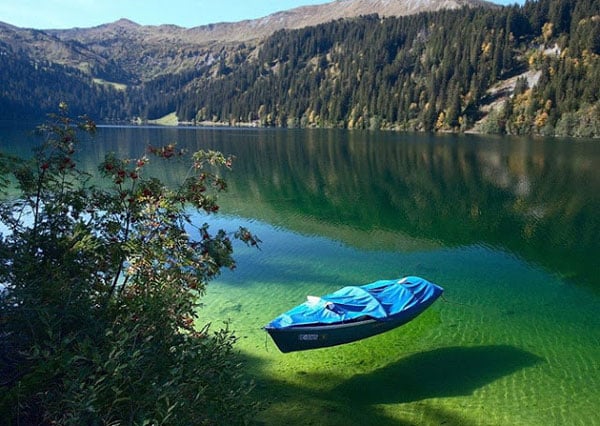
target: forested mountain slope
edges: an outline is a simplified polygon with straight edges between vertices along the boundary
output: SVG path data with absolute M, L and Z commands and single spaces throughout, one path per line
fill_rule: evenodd
M 295 127 L 310 126 L 437 131 L 475 131 L 499 133 L 589 136 L 600 136 L 600 0 L 541 0 L 510 7 L 472 7 L 400 16 L 371 15 L 340 19 L 297 29 L 282 29 L 263 39 L 233 40 L 206 41 L 190 30 L 172 26 L 144 27 L 125 20 L 92 29 L 49 31 L 24 30 L 0 24 L 0 112 L 6 117 L 17 117 L 51 110 L 59 99 L 68 101 L 76 112 L 85 111 L 99 120 L 157 119 L 175 111 L 180 122 Z M 396 3 L 373 0 L 332 1 L 332 5 L 347 5 Z
M 467 9 L 384 19 L 375 16 L 339 21 L 294 31 L 281 31 L 265 41 L 253 63 L 231 69 L 215 78 L 195 81 L 182 95 L 178 103 L 177 114 L 182 120 L 213 121 L 254 121 L 267 126 L 330 126 L 356 128 L 387 128 L 417 130 L 468 130 L 485 115 L 485 107 L 495 100 L 488 90 L 507 79 L 529 72 L 535 75 L 536 86 L 529 87 L 526 78 L 516 79 L 516 84 L 503 91 L 496 91 L 495 97 L 507 95 L 502 103 L 494 109 L 479 130 L 494 133 L 600 136 L 600 1 L 560 1 L 528 2 L 524 7 L 512 7 L 499 10 Z

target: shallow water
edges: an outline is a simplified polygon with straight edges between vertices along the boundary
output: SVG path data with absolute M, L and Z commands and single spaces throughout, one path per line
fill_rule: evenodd
M 600 399 L 600 272 L 597 262 L 600 252 L 600 145 L 597 141 L 543 140 L 312 130 L 302 131 L 210 129 L 102 128 L 94 141 L 90 140 L 80 161 L 91 166 L 109 150 L 125 156 L 139 156 L 148 142 L 157 145 L 174 141 L 190 149 L 216 149 L 237 156 L 233 171 L 226 174 L 231 190 L 221 200 L 223 215 L 196 218 L 217 228 L 234 229 L 239 225 L 247 226 L 263 240 L 260 251 L 236 245 L 237 268 L 211 282 L 198 321 L 218 327 L 226 320 L 239 336 L 238 347 L 266 407 L 256 420 L 266 425 L 600 425 L 597 403 Z M 280 313 L 304 301 L 307 295 L 323 295 L 346 285 L 359 284 L 417 274 L 444 287 L 445 295 L 414 321 L 388 333 L 343 346 L 288 354 L 281 354 L 261 327 Z M 27 147 L 21 129 L 0 129 L 0 147 L 20 153 Z M 154 171 L 167 180 L 180 180 L 186 169 L 157 167 Z
M 361 251 L 329 239 L 301 235 L 254 221 L 245 224 L 255 230 L 265 241 L 261 252 L 238 248 L 238 268 L 211 284 L 201 316 L 216 325 L 228 319 L 240 337 L 239 347 L 258 376 L 259 391 L 272 403 L 261 417 L 267 424 L 447 424 L 478 425 L 593 424 L 599 420 L 596 408 L 600 395 L 598 298 L 587 290 L 566 283 L 541 268 L 535 267 L 508 253 L 483 246 L 432 249 L 407 253 L 371 250 Z M 364 284 L 365 278 L 396 277 L 409 274 L 423 276 L 445 287 L 445 300 L 441 299 L 412 323 L 385 334 L 340 347 L 282 355 L 260 328 L 280 312 L 302 302 L 307 294 L 324 294 L 347 284 Z

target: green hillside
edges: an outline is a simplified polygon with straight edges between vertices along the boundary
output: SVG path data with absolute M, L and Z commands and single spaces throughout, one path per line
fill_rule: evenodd
M 374 16 L 334 22 L 294 31 L 280 31 L 265 41 L 255 62 L 224 70 L 217 78 L 195 81 L 178 102 L 178 116 L 183 120 L 213 120 L 229 122 L 254 121 L 264 126 L 311 126 L 438 131 L 466 131 L 473 128 L 488 133 L 600 136 L 600 1 L 557 1 L 527 2 L 523 7 L 496 9 L 467 9 L 384 19 Z
M 83 32 L 46 33 L 42 31 L 16 32 L 7 27 L 0 42 L 0 55 L 4 62 L 0 72 L 0 112 L 4 117 L 15 118 L 52 110 L 59 101 L 67 99 L 73 111 L 85 111 L 100 121 L 154 120 L 176 111 L 178 123 L 247 124 L 286 127 L 327 127 L 454 132 L 476 131 L 484 133 L 600 137 L 600 0 L 541 0 L 508 7 L 477 7 L 384 18 L 374 15 L 343 19 L 295 30 L 279 30 L 270 37 L 237 43 L 229 41 L 196 44 L 190 39 L 174 44 L 176 33 L 152 43 L 142 36 L 152 29 L 122 22 Z M 56 52 L 69 52 L 60 60 L 52 59 Z M 103 30 L 112 37 L 103 39 Z M 48 52 L 40 59 L 39 51 Z

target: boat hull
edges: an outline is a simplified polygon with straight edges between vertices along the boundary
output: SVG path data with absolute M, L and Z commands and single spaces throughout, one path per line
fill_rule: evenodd
M 404 315 L 396 317 L 392 317 L 382 320 L 368 319 L 349 323 L 345 323 L 326 325 L 304 326 L 298 326 L 280 329 L 266 327 L 266 329 L 281 352 L 286 353 L 290 352 L 330 347 L 344 344 L 367 338 L 391 330 L 404 324 L 415 318 L 420 312 L 417 312 L 410 316 Z
M 443 288 L 419 277 L 409 276 L 401 279 L 381 280 L 362 286 L 347 286 L 321 297 L 307 297 L 307 301 L 278 316 L 264 327 L 279 348 L 283 353 L 329 347 L 348 343 L 363 339 L 391 330 L 412 320 L 431 305 L 443 293 Z

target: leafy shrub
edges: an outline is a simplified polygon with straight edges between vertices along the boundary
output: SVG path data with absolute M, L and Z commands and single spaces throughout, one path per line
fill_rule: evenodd
M 76 153 L 80 132 L 95 132 L 95 124 L 86 118 L 70 119 L 65 104 L 41 130 L 46 138 L 31 160 L 2 157 L 0 163 L 4 188 L 13 183 L 20 193 L 17 197 L 5 195 L 0 206 L 0 219 L 6 230 L 0 238 L 0 282 L 7 287 L 0 300 L 0 413 L 8 424 L 116 425 L 120 424 L 151 425 L 165 424 L 206 425 L 219 424 L 225 418 L 227 424 L 245 424 L 258 408 L 249 396 L 253 385 L 245 380 L 234 346 L 236 338 L 227 328 L 212 332 L 208 325 L 199 330 L 195 323 L 198 300 L 203 294 L 207 283 L 225 267 L 234 268 L 231 236 L 256 246 L 260 241 L 243 227 L 231 235 L 222 230 L 212 233 L 207 223 L 199 226 L 192 221 L 189 209 L 211 213 L 218 210 L 217 194 L 227 188 L 214 167 L 229 166 L 232 160 L 217 152 L 200 152 L 188 156 L 173 145 L 151 148 L 139 159 L 120 159 L 110 154 L 99 167 L 102 184 L 91 184 L 93 176 L 77 168 Z M 176 188 L 170 188 L 158 180 L 144 175 L 149 161 L 170 161 L 175 158 L 191 160 L 189 177 Z

